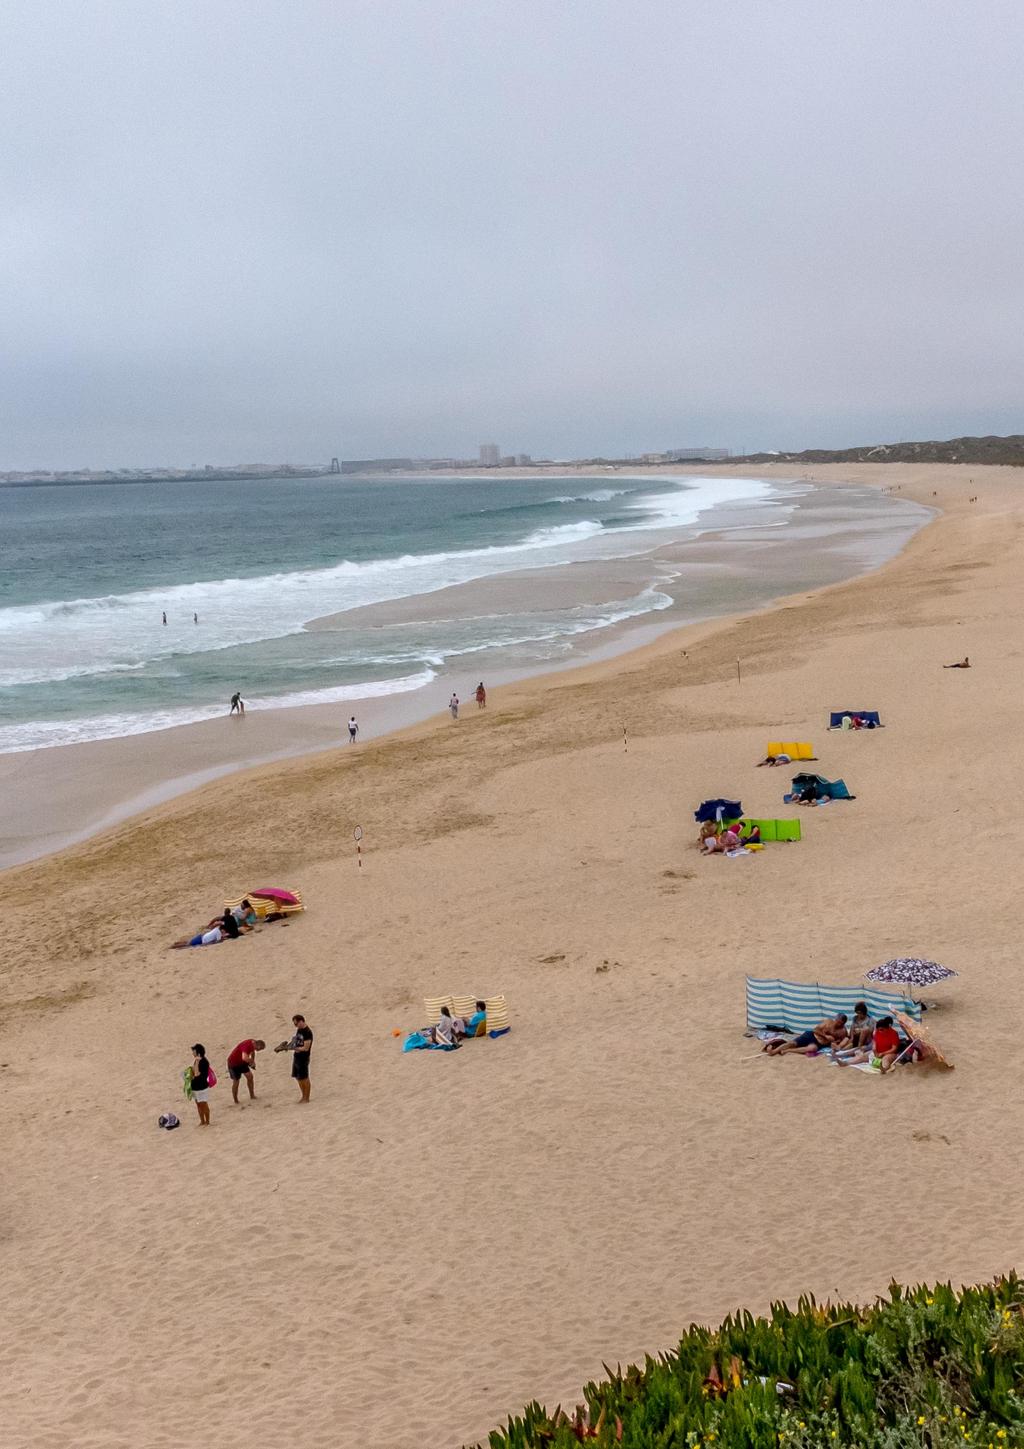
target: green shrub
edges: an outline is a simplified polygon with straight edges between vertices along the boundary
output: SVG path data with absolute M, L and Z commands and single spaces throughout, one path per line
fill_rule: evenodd
M 1015 1274 L 988 1285 L 956 1290 L 949 1285 L 908 1289 L 892 1284 L 888 1297 L 865 1309 L 801 1299 L 795 1310 L 777 1303 L 767 1318 L 740 1312 L 714 1330 L 692 1325 L 673 1352 L 623 1371 L 606 1369 L 606 1379 L 586 1386 L 580 1406 L 549 1412 L 536 1403 L 488 1437 L 489 1449 L 570 1449 L 583 1443 L 596 1449 L 824 1449 L 949 1449 L 953 1445 L 997 1449 L 1024 1449 L 1024 1285 Z

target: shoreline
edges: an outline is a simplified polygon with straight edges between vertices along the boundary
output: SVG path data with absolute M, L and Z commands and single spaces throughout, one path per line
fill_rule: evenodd
M 17 1443 L 131 1449 L 141 1421 L 154 1449 L 180 1441 L 182 1381 L 208 1437 L 232 1443 L 245 1410 L 302 1402 L 308 1449 L 445 1449 L 478 1442 L 531 1398 L 570 1405 L 585 1380 L 674 1344 L 685 1326 L 804 1295 L 863 1302 L 897 1282 L 983 1282 L 1018 1262 L 1020 1172 L 1004 1143 L 1018 980 L 1013 798 L 994 784 L 1018 756 L 1024 696 L 1018 614 L 1024 550 L 1024 494 L 1014 470 L 907 469 L 874 471 L 875 485 L 913 488 L 941 514 L 881 569 L 738 618 L 713 620 L 607 663 L 501 690 L 500 704 L 449 730 L 429 723 L 388 739 L 253 771 L 233 791 L 209 784 L 56 856 L 5 872 L 6 939 L 0 1001 L 0 1067 L 10 1161 L 0 1259 L 12 1322 L 38 1316 L 49 1332 L 0 1344 L 0 1417 Z M 957 1071 L 875 1078 L 802 1059 L 769 1060 L 744 1041 L 744 974 L 852 986 L 872 964 L 903 953 L 932 957 L 956 971 L 928 1024 Z M 692 813 L 701 799 L 735 792 L 750 817 L 780 815 L 786 777 L 755 766 L 773 738 L 811 739 L 822 774 L 846 779 L 856 800 L 802 813 L 803 840 L 739 859 L 698 857 Z M 285 1064 L 260 1058 L 256 1101 L 215 1092 L 212 1132 L 200 1132 L 178 1089 L 190 1042 L 204 1041 L 218 1072 L 245 1034 L 278 1041 L 297 1010 L 316 1032 L 312 1107 L 301 1111 Z M 403 1054 L 393 1034 L 420 1024 L 427 994 L 507 995 L 512 1033 L 456 1052 Z M 307 913 L 199 954 L 167 948 L 227 898 L 265 883 L 300 888 Z M 208 1337 L 180 1331 L 198 1299 L 208 1320 L 224 1324 L 259 1283 L 303 1287 L 277 1294 L 211 1375 Z M 829 709 L 879 708 L 886 730 L 825 734 Z M 878 1219 L 879 1181 L 889 1169 L 900 1181 L 900 1232 Z M 470 1271 L 487 1254 L 487 1289 L 451 1293 L 452 1274 Z M 182 1131 L 155 1129 L 169 1106 L 182 1114 Z M 199 1190 L 203 1217 L 172 1208 Z M 364 827 L 362 866 L 356 864 L 353 826 Z M 941 668 L 968 653 L 970 672 Z
M 308 760 L 345 745 L 342 716 L 350 709 L 357 713 L 363 730 L 359 750 L 374 741 L 394 738 L 420 726 L 445 729 L 447 699 L 452 687 L 466 689 L 454 664 L 438 669 L 434 681 L 406 692 L 286 708 L 251 708 L 243 721 L 235 719 L 226 732 L 223 716 L 115 737 L 0 755 L 0 786 L 8 795 L 8 835 L 0 847 L 0 871 L 43 859 L 80 844 L 207 784 L 245 779 L 251 771 L 279 767 L 283 762 Z M 808 592 L 783 589 L 752 608 L 743 603 L 723 613 L 716 606 L 712 591 L 703 599 L 704 616 L 679 622 L 686 609 L 679 601 L 662 617 L 656 610 L 567 642 L 577 656 L 519 667 L 483 665 L 493 703 L 495 692 L 574 677 L 594 666 L 611 666 L 663 637 L 684 636 L 691 629 L 755 615 Z M 509 591 L 529 587 L 530 569 L 446 587 L 429 596 L 440 618 L 456 616 L 467 589 L 478 607 L 509 608 Z M 689 569 L 702 565 L 692 550 L 716 567 L 729 567 L 729 532 L 712 528 L 694 538 L 654 546 L 650 558 L 671 561 L 680 549 Z M 615 597 L 607 582 L 616 569 L 625 574 L 636 563 L 630 556 L 562 565 L 568 592 L 570 573 L 606 580 L 602 597 Z M 424 608 L 420 597 L 345 611 L 353 621 L 369 616 L 376 622 Z M 834 587 L 874 572 L 881 565 L 871 562 L 835 582 L 816 587 Z M 306 629 L 322 632 L 345 615 L 326 615 L 307 622 Z M 772 561 L 783 583 L 787 547 L 792 555 L 803 547 L 793 541 Z M 908 521 L 893 520 L 890 531 L 895 536 L 911 527 Z M 700 465 L 675 470 L 676 475 L 703 476 Z M 766 481 L 789 482 L 792 476 L 781 470 Z M 544 569 L 531 571 L 550 589 L 550 576 Z M 838 536 L 823 539 L 826 557 Z M 932 526 L 929 518 L 910 537 Z M 593 478 L 594 473 L 580 469 L 577 476 Z M 738 575 L 730 587 L 741 594 Z M 748 471 L 736 469 L 736 477 L 751 477 Z M 623 582 L 620 591 L 637 585 Z

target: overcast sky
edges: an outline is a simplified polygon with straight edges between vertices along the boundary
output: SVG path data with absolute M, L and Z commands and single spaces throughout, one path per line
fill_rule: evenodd
M 0 469 L 475 453 L 481 441 L 539 455 L 623 454 L 689 444 L 781 448 L 1023 430 L 1024 268 L 1022 264 L 1024 4 L 1014 0 L 422 0 L 3 0 L 0 36 Z

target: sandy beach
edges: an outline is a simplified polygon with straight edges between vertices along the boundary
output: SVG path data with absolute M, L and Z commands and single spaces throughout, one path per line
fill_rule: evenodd
M 1020 760 L 1024 480 L 1017 469 L 857 465 L 813 470 L 814 479 L 892 487 L 942 514 L 879 572 L 746 616 L 696 625 L 609 662 L 494 690 L 487 711 L 240 774 L 159 805 L 63 853 L 3 873 L 6 926 L 0 1016 L 5 1155 L 0 1246 L 7 1329 L 0 1339 L 0 1438 L 15 1449 L 168 1449 L 193 1436 L 226 1449 L 262 1449 L 298 1433 L 306 1449 L 450 1449 L 475 1442 L 529 1399 L 569 1402 L 600 1368 L 670 1346 L 687 1323 L 805 1293 L 870 1298 L 892 1279 L 975 1281 L 1017 1265 L 1023 1171 L 1005 1143 L 1015 1121 L 1016 775 Z M 893 955 L 927 955 L 958 971 L 929 1024 L 957 1071 L 878 1080 L 799 1059 L 765 1060 L 743 1036 L 744 973 L 848 984 Z M 692 812 L 703 797 L 734 794 L 752 815 L 783 814 L 784 773 L 755 768 L 769 739 L 811 739 L 824 776 L 845 778 L 857 800 L 805 813 L 803 842 L 735 860 L 698 858 Z M 425 993 L 507 994 L 513 1032 L 454 1053 L 403 1054 L 392 1032 L 421 1024 Z M 171 953 L 167 943 L 210 918 L 226 896 L 266 883 L 300 887 L 307 914 L 214 949 Z M 256 1103 L 232 1107 L 225 1056 L 245 1036 L 281 1040 L 298 1010 L 315 1030 L 312 1102 L 302 1111 L 283 1057 L 260 1058 Z M 204 1041 L 220 1078 L 205 1131 L 177 1087 L 193 1041 Z M 878 708 L 887 728 L 868 734 L 825 733 L 829 709 Z M 182 1130 L 159 1132 L 159 1113 L 178 1111 Z M 365 829 L 360 871 L 351 836 Z M 941 669 L 968 654 L 971 671 Z

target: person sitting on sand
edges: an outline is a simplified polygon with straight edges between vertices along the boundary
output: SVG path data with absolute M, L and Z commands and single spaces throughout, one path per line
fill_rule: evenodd
M 894 1026 L 892 1016 L 886 1016 L 878 1019 L 871 1037 L 871 1045 L 854 1051 L 846 1051 L 836 1055 L 840 1066 L 855 1065 L 869 1063 L 878 1067 L 884 1072 L 890 1070 L 904 1046 L 899 1033 Z
M 240 905 L 231 909 L 231 913 L 242 930 L 249 930 L 254 927 L 258 919 L 251 901 L 247 898 L 242 901 Z
M 946 669 L 967 669 L 971 667 L 969 657 L 965 656 L 963 660 L 956 663 L 942 666 Z
M 876 1024 L 874 1020 L 869 1013 L 866 1003 L 862 1001 L 856 1003 L 853 1017 L 847 1028 L 849 1040 L 850 1048 L 866 1048 L 872 1039 Z
M 431 1039 L 436 1045 L 446 1047 L 457 1047 L 459 1043 L 456 1039 L 455 1026 L 450 1009 L 446 1006 L 442 1006 L 440 1018 L 436 1026 L 428 1029 Z
M 845 1013 L 841 1013 L 834 1018 L 825 1019 L 812 1029 L 801 1032 L 791 1042 L 779 1037 L 765 1043 L 762 1049 L 768 1055 L 775 1056 L 793 1053 L 805 1054 L 830 1047 L 837 1048 L 845 1044 L 847 1037 L 846 1023 L 848 1018 Z
M 812 783 L 805 786 L 798 794 L 794 803 L 800 805 L 817 806 L 819 797 L 818 787 Z
M 453 1018 L 454 1033 L 457 1039 L 470 1038 L 480 1035 L 484 1035 L 486 1030 L 486 1003 L 478 1000 L 475 1004 L 475 1010 L 468 1018 L 458 1017 Z
M 767 755 L 762 761 L 758 762 L 758 767 L 766 766 L 773 767 L 792 763 L 791 757 L 786 753 L 783 752 L 776 755 Z
M 720 833 L 716 833 L 716 827 L 712 824 L 710 833 L 705 834 L 703 830 L 700 843 L 705 853 L 727 853 L 738 848 L 741 844 L 741 840 L 737 831 L 731 827 L 725 829 Z

